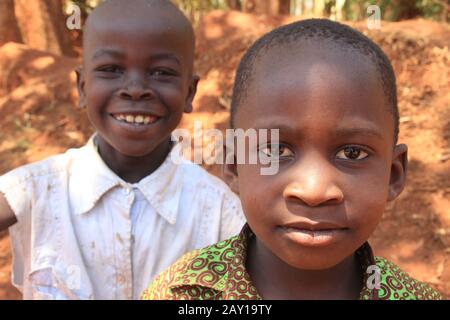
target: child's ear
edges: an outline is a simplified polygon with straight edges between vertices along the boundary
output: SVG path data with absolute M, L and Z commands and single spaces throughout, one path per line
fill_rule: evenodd
M 237 171 L 236 158 L 234 151 L 232 152 L 227 152 L 229 151 L 225 145 L 223 149 L 224 159 L 224 163 L 222 167 L 222 175 L 224 179 L 224 180 L 230 188 L 231 190 L 237 194 L 239 194 L 238 175 Z M 231 164 L 228 162 L 232 162 Z
M 77 86 L 79 97 L 79 102 L 78 104 L 80 108 L 85 108 L 86 106 L 86 98 L 84 89 L 85 83 L 84 72 L 82 68 L 82 66 L 77 66 L 75 70 L 76 74 L 77 82 Z
M 391 172 L 389 186 L 389 190 L 388 201 L 391 201 L 397 198 L 403 190 L 405 186 L 407 173 L 407 169 L 408 159 L 407 154 L 408 150 L 407 145 L 403 144 L 395 145 L 393 156 L 391 168 Z
M 188 113 L 192 112 L 193 108 L 193 105 L 192 105 L 195 95 L 197 91 L 197 86 L 200 78 L 196 75 L 193 75 L 190 80 L 188 91 L 188 96 L 187 94 L 184 112 L 187 113 Z

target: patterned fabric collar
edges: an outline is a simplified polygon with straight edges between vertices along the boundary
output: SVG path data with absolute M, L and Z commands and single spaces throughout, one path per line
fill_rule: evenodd
M 258 292 L 245 268 L 245 264 L 247 257 L 247 246 L 250 239 L 254 235 L 247 223 L 241 231 L 239 235 L 202 250 L 197 250 L 190 254 L 193 258 L 186 268 L 180 271 L 177 277 L 171 282 L 170 287 L 171 289 L 184 286 L 200 286 L 213 289 L 222 293 L 221 299 L 228 300 L 246 299 L 255 300 L 260 300 L 262 299 Z M 365 275 L 362 283 L 366 284 L 369 275 L 365 272 L 370 265 L 377 265 L 370 246 L 367 241 L 356 252 L 358 258 L 361 264 L 362 272 Z M 365 284 L 360 294 L 360 299 L 378 299 L 377 289 L 370 290 Z

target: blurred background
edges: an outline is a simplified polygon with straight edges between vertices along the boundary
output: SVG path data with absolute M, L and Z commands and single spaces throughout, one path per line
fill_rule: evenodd
M 380 0 L 376 1 L 332 0 L 174 0 L 192 22 L 197 34 L 196 71 L 201 77 L 193 113 L 185 116 L 180 126 L 192 130 L 194 120 L 202 121 L 203 128 L 217 128 L 223 130 L 227 127 L 233 76 L 240 58 L 253 41 L 275 27 L 301 19 L 313 17 L 323 17 L 343 22 L 361 31 L 379 44 L 392 61 L 397 77 L 400 114 L 400 142 L 409 144 L 409 174 L 407 187 L 399 199 L 388 205 L 383 220 L 370 240 L 376 254 L 392 260 L 415 277 L 430 284 L 450 299 L 450 32 L 450 0 Z M 79 12 L 81 28 L 90 11 L 101 1 L 97 0 L 0 0 L 0 175 L 16 167 L 84 144 L 93 132 L 84 111 L 78 109 L 74 69 L 80 62 L 82 29 L 69 29 L 75 13 Z M 11 286 L 11 251 L 7 231 L 0 234 L 0 299 L 21 299 L 20 293 Z M 374 17 L 366 8 L 375 4 L 380 8 L 381 22 L 378 28 L 369 28 L 368 24 Z M 205 166 L 206 170 L 220 177 L 220 166 Z M 204 144 L 211 142 L 204 138 Z

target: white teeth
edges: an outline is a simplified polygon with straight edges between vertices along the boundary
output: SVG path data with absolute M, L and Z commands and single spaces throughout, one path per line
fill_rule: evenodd
M 120 114 L 118 115 L 114 115 L 115 119 L 129 123 L 136 124 L 143 124 L 147 125 L 147 124 L 155 122 L 157 118 L 153 116 L 141 115 L 134 116 L 132 115 L 128 115 Z

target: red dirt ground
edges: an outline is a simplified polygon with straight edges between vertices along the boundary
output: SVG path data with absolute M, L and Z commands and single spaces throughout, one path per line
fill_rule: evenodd
M 426 281 L 450 298 L 450 79 L 450 29 L 448 25 L 422 20 L 413 20 L 394 23 L 383 23 L 381 30 L 368 31 L 363 23 L 351 24 L 379 43 L 391 59 L 397 75 L 399 103 L 401 117 L 400 142 L 408 144 L 410 157 L 408 185 L 399 199 L 389 205 L 379 227 L 370 240 L 376 254 L 392 260 L 416 278 Z M 74 59 L 56 56 L 30 49 L 23 45 L 8 43 L 0 48 L 0 117 L 1 121 L 0 144 L 0 174 L 20 165 L 41 159 L 70 148 L 83 145 L 93 131 L 84 113 L 76 107 L 77 99 L 73 69 L 79 62 Z M 196 68 L 202 79 L 195 102 L 195 112 L 184 117 L 180 127 L 191 128 L 193 120 L 202 120 L 204 127 L 224 129 L 227 125 L 229 104 L 234 71 L 241 56 L 255 39 L 276 26 L 290 22 L 294 18 L 257 16 L 235 12 L 215 11 L 204 17 L 198 28 Z M 5 232 L 0 237 L 0 299 L 19 299 L 20 295 L 10 284 L 10 255 L 9 238 Z M 220 176 L 220 167 L 208 166 L 209 171 Z

